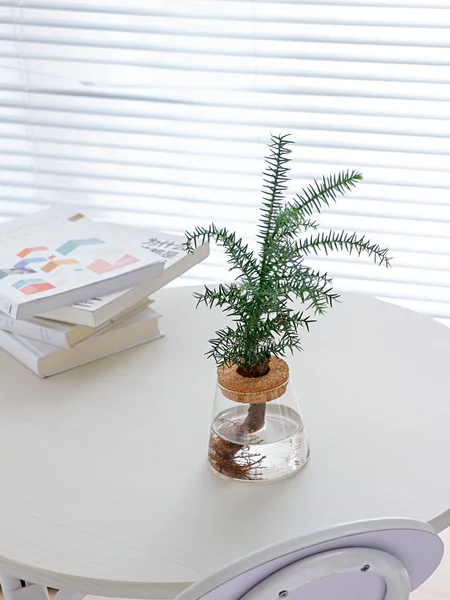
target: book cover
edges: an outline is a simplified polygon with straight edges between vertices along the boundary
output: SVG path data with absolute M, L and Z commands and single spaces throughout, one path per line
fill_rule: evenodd
M 59 206 L 5 223 L 0 225 L 0 310 L 15 318 L 24 318 L 104 294 L 116 292 L 162 275 L 165 262 L 156 254 L 142 247 L 142 238 L 133 230 L 93 221 L 71 207 Z
M 196 249 L 193 254 L 186 254 L 184 247 L 185 236 L 171 234 L 156 230 L 133 229 L 134 233 L 140 236 L 141 244 L 143 249 L 156 255 L 165 261 L 163 274 L 159 277 L 134 287 L 117 293 L 94 297 L 82 302 L 51 311 L 41 316 L 58 321 L 77 324 L 89 327 L 98 327 L 109 320 L 132 304 L 154 293 L 168 283 L 181 275 L 206 258 L 209 254 L 209 244 L 205 244 Z M 111 224 L 119 230 L 123 228 Z

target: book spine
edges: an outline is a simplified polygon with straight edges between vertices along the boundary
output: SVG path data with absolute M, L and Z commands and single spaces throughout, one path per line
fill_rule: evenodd
M 60 331 L 56 331 L 49 328 L 32 323 L 28 321 L 16 320 L 0 313 L 0 329 L 18 335 L 46 343 L 56 347 L 68 349 L 69 347 L 65 333 Z
M 18 308 L 18 304 L 14 303 L 8 298 L 4 296 L 0 295 L 0 311 L 1 311 L 14 318 L 18 317 L 17 316 Z
M 39 357 L 33 353 L 14 336 L 12 334 L 5 331 L 0 331 L 0 348 L 6 352 L 40 377 L 42 377 L 39 371 Z

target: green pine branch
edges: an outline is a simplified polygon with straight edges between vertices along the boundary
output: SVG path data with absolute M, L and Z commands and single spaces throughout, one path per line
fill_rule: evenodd
M 267 357 L 284 355 L 301 349 L 300 327 L 308 329 L 314 320 L 310 314 L 317 315 L 323 314 L 338 301 L 339 295 L 333 291 L 332 280 L 327 274 L 316 271 L 303 262 L 307 255 L 340 251 L 372 257 L 377 264 L 390 265 L 389 251 L 360 234 L 343 232 L 318 232 L 318 224 L 311 216 L 352 189 L 363 177 L 358 171 L 348 171 L 329 176 L 308 186 L 291 201 L 285 201 L 292 141 L 284 136 L 271 136 L 263 179 L 261 214 L 257 236 L 260 248 L 257 256 L 235 233 L 212 224 L 208 227 L 196 227 L 192 233 L 186 233 L 186 251 L 192 252 L 203 243 L 213 241 L 224 248 L 231 270 L 238 270 L 236 281 L 213 288 L 205 287 L 205 292 L 196 294 L 197 301 L 211 308 L 216 306 L 231 317 L 233 324 L 217 331 L 210 343 L 209 355 L 220 365 L 236 364 L 249 371 L 253 366 L 263 364 Z M 303 310 L 294 310 L 295 299 L 303 305 Z
M 358 238 L 356 233 L 348 233 L 344 231 L 338 232 L 331 231 L 327 232 L 323 232 L 300 241 L 296 245 L 297 253 L 307 255 L 313 253 L 316 255 L 323 251 L 327 254 L 334 251 L 345 251 L 350 255 L 355 251 L 359 257 L 363 252 L 373 258 L 375 262 L 381 265 L 389 266 L 391 260 L 387 255 L 388 249 L 373 243 L 363 235 Z
M 362 174 L 354 170 L 348 171 L 324 177 L 321 182 L 315 181 L 302 190 L 302 193 L 297 195 L 291 206 L 295 210 L 302 212 L 303 214 L 310 215 L 316 212 L 320 213 L 323 205 L 329 206 L 332 202 L 336 202 L 339 195 L 344 196 L 347 191 L 351 191 L 362 178 Z
M 219 229 L 212 223 L 208 228 L 202 227 L 196 227 L 193 233 L 186 232 L 186 237 L 185 248 L 188 253 L 193 253 L 196 248 L 212 240 L 217 244 L 224 247 L 229 258 L 228 262 L 230 265 L 230 271 L 236 269 L 240 271 L 243 276 L 251 281 L 255 275 L 258 276 L 258 266 L 253 252 L 248 250 L 248 244 L 244 245 L 241 239 L 237 240 L 235 232 L 229 233 L 226 228 Z
M 286 183 L 290 180 L 287 175 L 289 169 L 287 165 L 290 160 L 288 157 L 291 152 L 289 147 L 293 142 L 287 139 L 290 134 L 283 136 L 271 136 L 271 144 L 268 145 L 270 153 L 266 160 L 267 167 L 263 174 L 262 199 L 261 216 L 260 220 L 261 226 L 258 235 L 262 245 L 261 256 L 261 269 L 260 276 L 263 277 L 265 272 L 265 267 L 269 257 L 272 244 L 274 240 L 274 222 L 283 210 L 284 198 L 284 193 L 287 189 Z

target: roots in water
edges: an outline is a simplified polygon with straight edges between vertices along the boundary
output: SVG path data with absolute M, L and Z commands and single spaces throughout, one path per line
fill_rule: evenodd
M 215 433 L 212 433 L 209 448 L 209 460 L 212 467 L 221 474 L 234 479 L 247 480 L 255 480 L 262 479 L 261 464 L 266 457 L 256 452 L 251 451 L 249 446 L 235 443 L 225 440 Z
M 230 478 L 251 480 L 256 479 L 261 479 L 261 463 L 265 457 L 256 451 L 258 444 L 240 444 L 221 437 L 214 431 L 211 435 L 209 450 L 209 460 L 214 469 Z M 227 433 L 231 437 L 237 439 L 241 438 L 246 439 L 249 435 L 258 431 L 264 427 L 265 422 L 266 404 L 250 404 L 245 420 L 239 425 L 234 424 Z

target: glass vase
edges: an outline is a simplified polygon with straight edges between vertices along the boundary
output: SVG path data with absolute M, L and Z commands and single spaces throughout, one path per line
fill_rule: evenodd
M 274 481 L 295 474 L 305 465 L 309 457 L 309 447 L 294 387 L 289 378 L 273 388 L 262 385 L 265 376 L 249 381 L 239 382 L 244 384 L 245 391 L 237 391 L 235 385 L 226 388 L 220 375 L 216 387 L 214 409 L 209 442 L 209 463 L 215 472 L 227 478 L 249 482 Z M 234 383 L 238 379 L 234 373 Z M 252 388 L 259 387 L 256 391 Z

